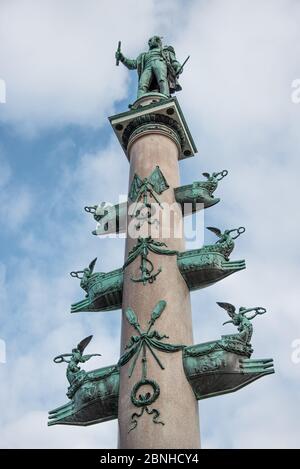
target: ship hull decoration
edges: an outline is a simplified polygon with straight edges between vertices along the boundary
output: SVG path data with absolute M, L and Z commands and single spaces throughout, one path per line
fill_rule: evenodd
M 251 346 L 240 340 L 237 334 L 223 336 L 218 340 L 182 348 L 183 368 L 197 400 L 200 400 L 236 391 L 241 388 L 264 376 L 274 373 L 273 359 L 250 359 L 252 351 Z M 118 418 L 119 365 L 111 366 L 87 372 L 85 378 L 82 383 L 73 388 L 73 394 L 68 394 L 71 398 L 70 402 L 49 412 L 49 426 L 58 424 L 85 426 Z
M 213 194 L 217 188 L 220 180 L 227 176 L 228 172 L 227 169 L 217 173 L 215 172 L 210 175 L 209 173 L 202 173 L 208 179 L 205 181 L 196 181 L 191 184 L 178 187 L 174 189 L 176 202 L 180 205 L 183 215 L 186 216 L 197 211 L 211 207 L 219 202 L 221 198 L 216 198 Z M 115 205 L 111 205 L 103 201 L 100 205 L 86 206 L 85 211 L 92 214 L 97 224 L 96 230 L 92 232 L 95 235 L 101 235 L 126 232 L 128 206 L 127 202 Z
M 234 239 L 246 230 L 242 227 L 232 230 L 227 230 L 223 233 L 216 228 L 209 227 L 209 230 L 217 234 L 219 239 L 215 244 L 209 245 L 204 245 L 202 248 L 183 252 L 177 252 L 177 265 L 181 274 L 186 282 L 190 291 L 201 289 L 214 284 L 232 274 L 238 272 L 246 268 L 244 260 L 230 261 L 229 257 L 234 247 Z M 85 300 L 74 303 L 71 307 L 71 313 L 84 312 L 95 312 L 115 310 L 121 308 L 123 291 L 123 270 L 122 268 L 106 273 L 94 273 L 89 269 L 70 273 L 73 277 L 80 272 L 86 272 L 81 279 L 81 286 L 87 292 Z M 237 233 L 234 237 L 233 232 Z

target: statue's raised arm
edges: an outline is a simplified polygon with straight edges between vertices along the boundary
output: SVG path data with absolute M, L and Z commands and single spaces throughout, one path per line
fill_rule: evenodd
M 181 87 L 178 82 L 178 75 L 183 71 L 183 65 L 180 64 L 176 57 L 175 51 L 172 46 L 163 46 L 161 37 L 157 36 L 153 36 L 148 40 L 149 50 L 140 54 L 136 59 L 130 59 L 124 56 L 120 49 L 120 42 L 115 55 L 117 63 L 120 61 L 129 69 L 137 69 L 139 79 L 137 96 L 138 98 L 149 92 L 158 92 L 162 94 L 166 97 L 170 97 L 170 95 L 176 91 L 180 91 Z
M 121 51 L 121 42 L 119 40 L 119 42 L 118 48 L 115 54 L 116 61 L 116 65 L 119 65 L 119 61 L 120 61 L 129 69 L 136 69 L 137 67 L 137 60 L 133 59 L 126 58 Z

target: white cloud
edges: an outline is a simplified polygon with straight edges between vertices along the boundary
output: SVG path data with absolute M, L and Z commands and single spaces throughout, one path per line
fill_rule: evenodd
M 292 0 L 264 0 L 260 1 L 242 0 L 229 0 L 225 2 L 214 0 L 210 2 L 194 2 L 184 36 L 179 38 L 177 50 L 181 52 L 188 50 L 192 56 L 182 80 L 184 86 L 183 99 L 192 118 L 196 123 L 201 121 L 201 127 L 212 134 L 216 130 L 225 137 L 237 128 L 245 132 L 238 138 L 243 138 L 248 129 L 248 137 L 251 141 L 263 135 L 266 129 L 261 127 L 281 129 L 287 118 L 299 116 L 299 110 L 291 105 L 290 92 L 292 80 L 299 76 L 300 68 L 298 58 L 300 54 L 299 27 L 300 15 L 300 4 Z M 249 125 L 253 127 L 250 134 Z
M 204 430 L 206 447 L 211 448 L 299 448 L 299 434 L 298 423 L 295 412 L 297 416 L 297 407 L 293 400 L 293 394 L 285 383 L 280 383 L 280 380 L 271 375 L 262 379 L 235 393 L 202 402 L 200 408 Z
M 109 313 L 88 313 L 77 315 L 70 315 L 70 304 L 84 296 L 78 281 L 68 276 L 71 270 L 84 267 L 96 253 L 98 257 L 98 269 L 105 271 L 119 267 L 123 254 L 124 240 L 100 240 L 91 234 L 95 222 L 82 210 L 86 203 L 97 203 L 103 193 L 112 200 L 115 196 L 112 181 L 126 190 L 127 183 L 122 176 L 124 169 L 119 173 L 117 168 L 128 167 L 126 156 L 116 152 L 116 145 L 110 145 L 105 151 L 83 155 L 72 170 L 65 165 L 54 191 L 47 194 L 47 199 L 40 199 L 34 215 L 40 222 L 29 224 L 25 234 L 19 233 L 18 239 L 23 252 L 21 256 L 9 256 L 6 265 L 0 264 L 0 282 L 1 316 L 5 314 L 2 332 L 7 344 L 7 363 L 0 368 L 1 379 L 9 384 L 0 388 L 0 401 L 8 403 L 1 415 L 2 447 L 68 447 L 72 437 L 74 447 L 116 447 L 116 422 L 104 424 L 100 433 L 97 427 L 80 429 L 69 427 L 48 428 L 46 411 L 67 402 L 66 392 L 67 384 L 64 366 L 55 365 L 52 360 L 54 355 L 70 350 L 82 338 L 93 333 L 94 338 L 89 347 L 90 352 L 101 353 L 103 357 L 90 361 L 84 368 L 91 369 L 116 363 L 119 357 L 120 311 Z M 34 432 L 25 431 L 32 424 Z M 102 171 L 103 166 L 107 169 L 107 173 Z M 6 279 L 7 269 L 10 275 Z
M 39 3 L 33 0 L 13 1 L 0 3 L 0 16 L 1 42 L 0 46 L 1 64 L 1 71 L 7 83 L 7 104 L 3 110 L 2 119 L 7 122 L 17 124 L 17 129 L 25 131 L 29 134 L 47 126 L 59 126 L 65 124 L 79 124 L 97 126 L 103 124 L 113 108 L 115 100 L 125 98 L 128 92 L 128 73 L 123 66 L 116 68 L 114 55 L 118 40 L 122 39 L 122 47 L 126 53 L 137 55 L 141 46 L 145 46 L 149 35 L 161 28 L 168 22 L 175 24 L 172 18 L 178 18 L 172 2 L 165 2 L 162 7 L 156 0 L 144 0 L 140 2 L 129 0 L 116 3 L 106 0 L 89 0 L 85 2 L 78 0 L 45 0 Z
M 185 162 L 184 182 L 197 179 L 194 172 L 229 169 L 229 176 L 221 182 L 218 192 L 222 202 L 205 213 L 205 224 L 223 227 L 246 226 L 247 232 L 237 240 L 232 259 L 246 259 L 247 269 L 203 291 L 192 294 L 195 342 L 216 339 L 223 333 L 229 333 L 233 328 L 222 328 L 224 313 L 214 302 L 226 301 L 245 306 L 259 305 L 267 307 L 268 313 L 254 322 L 253 357 L 274 357 L 276 374 L 265 378 L 231 395 L 203 401 L 200 405 L 200 417 L 202 428 L 202 442 L 204 447 L 240 448 L 247 447 L 299 447 L 298 411 L 299 367 L 291 361 L 291 344 L 299 335 L 299 256 L 297 250 L 299 226 L 298 194 L 299 154 L 300 147 L 299 130 L 300 107 L 290 103 L 290 86 L 293 79 L 299 76 L 300 36 L 299 28 L 300 8 L 298 1 L 225 1 L 195 2 L 190 14 L 183 37 L 178 38 L 176 49 L 182 56 L 187 49 L 192 57 L 181 80 L 184 87 L 180 101 L 199 150 L 199 155 Z M 205 240 L 214 240 L 208 233 Z
M 106 422 L 100 425 L 89 427 L 70 427 L 57 426 L 48 428 L 45 423 L 47 419 L 47 413 L 40 411 L 33 411 L 24 415 L 5 428 L 2 437 L 1 448 L 9 448 L 13 447 L 18 449 L 23 448 L 48 448 L 55 449 L 60 448 L 64 449 L 70 447 L 70 441 L 72 441 L 72 448 L 90 449 L 93 448 L 116 448 L 117 425 L 116 421 L 110 422 Z M 34 433 L 28 429 L 34 429 Z M 19 435 L 17 441 L 15 435 Z
M 13 172 L 3 152 L 0 152 L 0 218 L 3 232 L 6 229 L 14 232 L 19 229 L 26 221 L 32 209 L 32 205 L 33 203 L 31 190 L 24 184 L 16 184 Z

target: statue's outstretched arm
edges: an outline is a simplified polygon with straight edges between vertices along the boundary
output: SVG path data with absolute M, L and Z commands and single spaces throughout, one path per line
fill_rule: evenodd
M 244 316 L 246 313 L 254 311 L 254 315 L 253 313 L 252 315 L 247 317 L 247 319 L 251 320 L 255 318 L 257 315 L 261 315 L 265 313 L 266 313 L 266 309 L 262 307 L 256 307 L 252 308 L 249 308 L 242 311 L 240 313 Z
M 96 356 L 101 356 L 101 354 L 91 354 L 87 355 L 84 355 L 82 356 L 80 361 L 83 363 L 87 361 L 93 357 Z
M 117 51 L 115 55 L 117 60 L 119 60 L 129 69 L 136 69 L 137 67 L 137 60 L 135 59 L 129 59 L 124 56 L 122 52 L 118 51 Z
M 129 69 L 136 69 L 137 67 L 137 60 L 135 59 L 129 59 L 123 56 L 124 58 L 125 59 L 121 60 L 124 65 Z
M 247 313 L 254 311 L 256 311 L 256 308 L 254 307 L 250 308 L 246 308 L 241 311 L 240 310 L 240 314 L 245 315 Z
M 257 315 L 258 314 L 256 311 L 255 313 L 247 317 L 248 320 L 250 320 L 254 319 Z

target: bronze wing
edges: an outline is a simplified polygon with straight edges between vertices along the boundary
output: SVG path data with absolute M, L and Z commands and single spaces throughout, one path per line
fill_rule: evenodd
M 223 302 L 217 302 L 218 305 L 222 308 L 226 310 L 228 314 L 232 319 L 234 318 L 236 309 L 235 306 L 229 303 Z
M 215 227 L 207 227 L 207 229 L 215 234 L 220 238 L 222 234 L 221 230 Z
M 92 273 L 94 269 L 97 259 L 97 257 L 94 259 L 93 260 L 89 265 L 90 272 Z
M 83 353 L 85 349 L 90 342 L 93 336 L 94 335 L 91 335 L 85 338 L 86 339 L 81 340 L 77 346 L 77 349 L 82 353 Z

